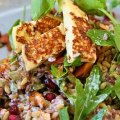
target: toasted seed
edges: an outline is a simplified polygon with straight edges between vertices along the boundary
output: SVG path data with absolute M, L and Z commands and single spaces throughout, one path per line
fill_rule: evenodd
M 108 61 L 104 61 L 103 60 L 102 65 L 108 67 L 106 68 L 110 68 L 110 63 L 106 62 Z
M 107 72 L 108 70 L 109 69 L 105 66 L 102 66 L 102 72 Z
M 105 89 L 106 85 L 107 87 L 107 82 L 103 82 L 102 84 L 101 82 L 100 89 Z
M 113 71 L 110 75 L 110 76 L 114 76 L 116 78 L 119 76 L 116 71 L 114 73 Z
M 8 120 L 9 115 L 9 111 L 5 112 L 4 117 L 3 115 L 3 120 Z
M 112 49 L 112 54 L 115 54 L 116 52 L 116 51 L 113 47 Z
M 104 60 L 104 56 L 101 56 L 98 60 L 98 62 L 102 62 Z
M 21 86 L 23 86 L 27 83 L 28 79 L 26 78 L 24 78 L 21 83 Z
M 99 66 L 100 70 L 102 70 L 102 66 L 98 61 L 97 65 Z
M 111 54 L 111 51 L 109 50 L 105 52 L 104 55 L 107 56 Z
M 108 73 L 103 73 L 102 76 L 102 80 L 104 80 L 107 74 Z
M 4 86 L 4 91 L 8 94 L 12 93 L 11 92 L 11 90 L 9 86 L 7 85 Z
M 113 72 L 116 68 L 117 66 L 114 62 L 112 65 L 111 63 L 110 72 Z

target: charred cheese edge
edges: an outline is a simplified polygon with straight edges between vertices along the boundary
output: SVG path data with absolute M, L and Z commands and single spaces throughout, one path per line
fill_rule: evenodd
M 27 71 L 29 71 L 33 69 L 41 64 L 47 60 L 48 60 L 49 57 L 54 57 L 64 50 L 65 48 L 65 39 L 64 32 L 65 34 L 63 24 L 60 24 L 60 25 L 56 27 L 41 35 L 42 36 L 38 39 L 34 39 L 29 43 L 25 44 L 22 48 L 22 57 L 25 64 L 25 67 Z
M 63 21 L 60 18 L 56 17 L 55 17 L 52 15 L 49 14 L 45 16 L 37 21 L 32 21 L 23 23 L 13 28 L 13 29 L 12 33 L 13 41 L 15 48 L 16 53 L 17 53 L 21 52 L 22 48 L 22 44 L 23 45 L 30 41 L 34 38 L 40 37 L 40 35 L 59 25 L 61 25 L 59 24 Z
M 91 27 L 88 23 L 88 18 L 86 14 L 81 10 L 70 0 L 64 0 L 62 8 L 63 12 L 63 21 L 65 29 L 66 38 L 66 42 L 67 58 L 69 63 L 73 62 L 76 57 L 80 55 L 81 57 L 81 61 L 84 62 L 93 62 L 93 64 L 96 60 L 96 49 L 94 45 L 95 44 L 92 44 L 91 40 L 87 37 L 86 33 Z

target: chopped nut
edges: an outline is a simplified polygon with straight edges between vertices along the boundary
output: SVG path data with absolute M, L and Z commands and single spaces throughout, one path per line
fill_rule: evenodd
M 32 105 L 39 105 L 42 109 L 45 105 L 46 107 L 46 102 L 44 98 L 40 93 L 36 92 L 32 92 L 30 96 L 30 101 Z
M 7 94 L 10 94 L 11 92 L 10 88 L 7 84 L 6 86 L 5 84 L 4 89 Z
M 36 112 L 32 112 L 32 117 L 39 117 L 41 112 L 39 111 L 34 111 Z
M 26 115 L 25 120 L 31 120 L 31 111 L 28 111 Z

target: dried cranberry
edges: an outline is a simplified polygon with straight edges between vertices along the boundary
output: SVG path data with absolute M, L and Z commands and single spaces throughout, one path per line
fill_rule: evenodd
M 18 115 L 19 114 L 19 110 L 17 106 L 18 105 L 14 105 L 10 106 L 9 110 L 10 114 L 14 115 Z
M 115 83 L 116 78 L 113 76 L 106 76 L 105 79 L 107 81 L 111 84 L 114 85 Z
M 48 88 L 55 89 L 57 88 L 57 85 L 53 82 L 51 81 L 53 80 L 47 79 L 44 81 L 44 83 Z
M 51 101 L 56 98 L 55 94 L 53 93 L 47 93 L 45 96 L 45 98 L 46 100 Z
M 21 120 L 21 118 L 17 115 L 10 115 L 8 120 Z

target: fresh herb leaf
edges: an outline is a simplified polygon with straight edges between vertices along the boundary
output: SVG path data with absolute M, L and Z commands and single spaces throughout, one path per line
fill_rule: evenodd
M 103 94 L 97 95 L 97 94 L 99 90 L 99 86 L 101 81 L 100 80 L 101 76 L 100 75 L 100 71 L 98 67 L 96 66 L 94 66 L 91 72 L 89 77 L 87 78 L 86 83 L 84 88 L 82 88 L 82 85 L 79 80 L 77 80 L 76 85 L 76 89 L 77 93 L 75 105 L 75 113 L 74 120 L 85 120 L 86 116 L 96 108 L 98 104 L 105 100 L 111 92 L 111 90 L 110 89 L 105 91 Z
M 65 67 L 74 66 L 80 66 L 82 64 L 81 61 L 81 57 L 79 55 L 72 63 L 68 63 L 67 58 L 66 56 L 64 60 L 64 65 Z
M 101 13 L 98 9 L 98 8 L 102 8 L 105 9 L 106 7 L 106 0 L 74 0 L 77 5 L 83 10 L 89 14 L 94 14 L 101 15 Z
M 106 30 L 93 29 L 89 29 L 91 30 L 88 30 L 87 35 L 93 42 L 94 43 L 97 45 L 104 46 L 115 46 L 114 37 L 113 33 Z
M 115 83 L 114 88 L 116 94 L 119 99 L 120 99 L 120 77 L 118 77 Z
M 74 105 L 76 100 L 76 92 L 74 93 L 69 93 L 69 91 L 65 91 L 64 88 L 66 85 L 66 78 L 59 78 L 56 80 L 58 87 L 59 85 L 59 87 L 62 93 L 63 91 L 64 94 L 68 99 L 72 105 Z M 76 80 L 77 80 L 77 79 L 76 78 Z
M 56 0 L 32 0 L 31 5 L 31 15 L 33 20 L 37 20 L 38 19 L 42 16 L 46 14 L 51 11 L 54 7 Z
M 51 72 L 54 77 L 57 77 L 58 72 L 58 68 L 53 65 L 51 65 Z
M 120 51 L 120 24 L 115 24 L 114 27 L 115 40 L 116 45 L 118 50 Z
M 102 108 L 97 114 L 97 115 L 94 116 L 91 120 L 102 120 L 104 115 L 105 115 L 106 111 L 107 111 L 107 107 Z
M 117 63 L 120 64 L 120 54 L 118 54 L 117 59 Z
M 12 35 L 12 33 L 13 27 L 14 27 L 20 24 L 21 22 L 19 19 L 15 21 L 13 25 L 10 29 L 8 33 L 10 42 L 10 44 L 13 50 L 14 50 L 15 47 L 14 46 Z
M 60 119 L 61 120 L 69 120 L 70 118 L 69 117 L 68 110 L 67 112 L 68 107 L 64 107 L 66 108 L 61 109 L 59 113 Z
M 66 68 L 60 69 L 54 65 L 51 65 L 51 72 L 54 77 L 59 78 L 60 78 L 67 74 L 67 69 Z
M 11 59 L 10 57 L 10 62 L 11 64 L 15 61 L 17 60 L 17 55 L 14 55 L 14 57 L 13 55 Z
M 120 22 L 118 21 L 110 14 L 104 9 L 98 9 L 101 11 L 113 22 L 114 26 L 114 37 L 116 46 L 119 51 L 120 51 L 120 43 L 119 45 L 120 41 Z
M 80 120 L 81 118 L 81 114 L 83 110 L 82 109 L 82 105 L 84 104 L 85 100 L 84 91 L 82 85 L 82 84 L 78 79 L 76 82 L 76 92 L 77 92 L 75 104 L 75 111 L 74 120 Z M 83 97 L 83 99 L 80 98 Z M 80 95 L 81 95 L 81 96 L 80 97 Z

